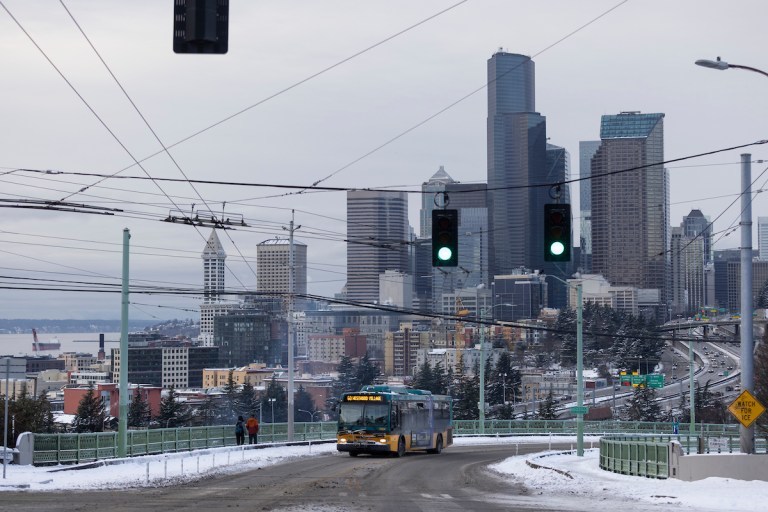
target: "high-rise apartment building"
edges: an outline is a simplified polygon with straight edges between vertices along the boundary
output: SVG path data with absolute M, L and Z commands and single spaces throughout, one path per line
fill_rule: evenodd
M 270 239 L 257 244 L 257 291 L 264 293 L 286 294 L 284 293 L 307 294 L 307 245 L 294 240 L 293 247 L 294 256 L 293 261 L 293 270 L 294 284 L 292 290 L 290 286 L 290 243 L 288 239 Z
M 600 145 L 601 141 L 579 141 L 579 175 L 581 179 L 579 186 L 580 190 L 580 261 L 574 262 L 576 267 L 580 267 L 582 273 L 591 273 L 592 261 L 591 212 L 591 163 L 592 158 L 596 152 Z
M 764 261 L 768 261 L 768 217 L 758 217 L 757 223 L 758 231 L 758 241 L 759 259 Z
M 379 275 L 389 269 L 405 273 L 409 272 L 409 234 L 407 194 L 403 192 L 361 191 L 348 191 L 347 199 L 347 299 L 354 301 L 372 303 L 379 300 Z
M 552 202 L 570 202 L 567 186 L 562 186 L 559 191 L 551 190 L 547 185 L 564 181 L 569 169 L 567 152 L 562 148 L 546 145 L 546 118 L 535 111 L 535 69 L 533 61 L 527 56 L 508 53 L 500 50 L 488 60 L 488 109 L 487 132 L 488 156 L 489 280 L 494 281 L 492 276 L 509 274 L 522 267 L 562 276 L 568 275 L 570 265 L 545 264 L 544 259 L 544 243 L 543 236 L 544 204 Z M 552 297 L 565 298 L 565 294 L 552 293 Z M 552 192 L 560 198 L 553 199 Z
M 593 272 L 602 275 L 615 286 L 632 286 L 642 289 L 655 289 L 659 291 L 659 308 L 668 303 L 669 257 L 669 183 L 667 171 L 660 163 L 664 160 L 663 113 L 643 114 L 636 112 L 623 112 L 617 115 L 601 116 L 601 144 L 592 158 L 592 183 L 591 204 L 592 264 Z

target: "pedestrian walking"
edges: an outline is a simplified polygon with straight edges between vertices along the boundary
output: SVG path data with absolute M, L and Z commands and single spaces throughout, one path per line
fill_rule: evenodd
M 245 436 L 245 428 L 243 416 L 239 416 L 235 427 L 236 445 L 243 445 Z
M 259 431 L 259 422 L 252 413 L 246 423 L 246 428 L 248 432 L 249 438 L 249 444 L 257 444 L 257 435 Z

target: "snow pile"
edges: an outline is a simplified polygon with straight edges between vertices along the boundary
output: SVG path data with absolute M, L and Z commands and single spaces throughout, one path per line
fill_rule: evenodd
M 685 482 L 674 479 L 662 480 L 628 476 L 600 470 L 598 466 L 598 437 L 585 437 L 585 457 L 578 457 L 572 452 L 547 452 L 512 457 L 490 467 L 492 471 L 520 482 L 530 489 L 532 494 L 545 494 L 550 498 L 578 498 L 588 501 L 633 503 L 633 509 L 649 508 L 656 509 L 745 511 L 763 511 L 768 501 L 768 482 L 711 478 L 695 482 Z M 170 485 L 214 474 L 223 474 L 264 467 L 291 459 L 316 455 L 339 454 L 334 443 L 306 446 L 287 446 L 231 447 L 134 458 L 112 461 L 107 472 L 102 463 L 80 465 L 76 471 L 73 466 L 38 467 L 9 465 L 6 469 L 6 478 L 0 481 L 0 491 L 24 489 L 32 490 L 115 489 L 133 487 Z M 489 437 L 455 438 L 455 445 L 513 444 L 521 446 L 527 444 L 572 443 L 575 449 L 575 438 L 543 436 Z

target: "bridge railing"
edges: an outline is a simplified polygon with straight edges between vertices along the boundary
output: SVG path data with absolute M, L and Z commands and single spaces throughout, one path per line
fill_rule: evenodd
M 80 463 L 113 458 L 117 458 L 117 432 L 95 433 L 32 434 L 32 457 L 18 456 L 23 460 L 31 460 L 33 465 Z M 147 430 L 128 430 L 127 455 L 134 456 L 167 453 L 236 445 L 233 425 L 220 426 L 168 428 Z M 330 440 L 336 438 L 337 422 L 314 422 L 312 423 L 294 423 L 294 441 Z M 258 439 L 258 443 L 273 443 L 288 442 L 287 423 L 261 424 Z
M 671 456 L 671 442 L 675 436 L 661 436 L 645 435 L 641 436 L 621 435 L 601 437 L 600 442 L 600 469 L 623 474 L 664 479 L 669 477 L 669 464 Z
M 23 451 L 27 445 L 31 452 L 18 458 L 39 465 L 87 462 L 117 457 L 117 432 L 103 433 L 21 434 L 32 438 L 30 443 L 17 443 Z M 190 427 L 128 431 L 127 456 L 133 456 L 166 453 L 236 445 L 233 425 Z M 576 435 L 576 424 L 575 420 L 485 420 L 484 436 L 536 435 Z M 591 436 L 601 436 L 615 434 L 640 434 L 671 435 L 673 427 L 670 423 L 614 421 L 586 421 L 584 433 Z M 322 422 L 304 423 L 296 422 L 294 426 L 294 441 L 335 440 L 337 428 L 337 422 Z M 738 448 L 738 425 L 696 424 L 697 432 L 706 437 L 728 438 L 728 449 Z M 277 443 L 288 442 L 287 423 L 261 423 L 258 443 Z M 454 420 L 454 436 L 476 436 L 480 434 L 480 424 L 478 420 Z M 697 438 L 693 441 L 684 443 L 688 450 L 696 452 Z M 680 424 L 680 432 L 686 432 L 689 427 L 685 424 Z

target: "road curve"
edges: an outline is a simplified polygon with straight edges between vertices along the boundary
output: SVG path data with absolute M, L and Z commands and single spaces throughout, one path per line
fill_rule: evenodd
M 18 512 L 65 512 L 107 510 L 114 512 L 188 511 L 193 510 L 211 511 L 232 509 L 281 512 L 332 512 L 345 511 L 392 512 L 513 511 L 582 510 L 585 503 L 569 502 L 557 498 L 548 506 L 549 497 L 540 495 L 531 496 L 521 482 L 491 473 L 486 467 L 516 454 L 518 449 L 514 444 L 482 446 L 453 446 L 438 455 L 409 454 L 401 459 L 363 456 L 354 458 L 338 453 L 297 459 L 284 463 L 227 475 L 219 475 L 169 487 L 100 491 L 42 492 L 2 492 L 3 510 Z M 519 454 L 539 452 L 547 449 L 547 445 L 519 445 Z

